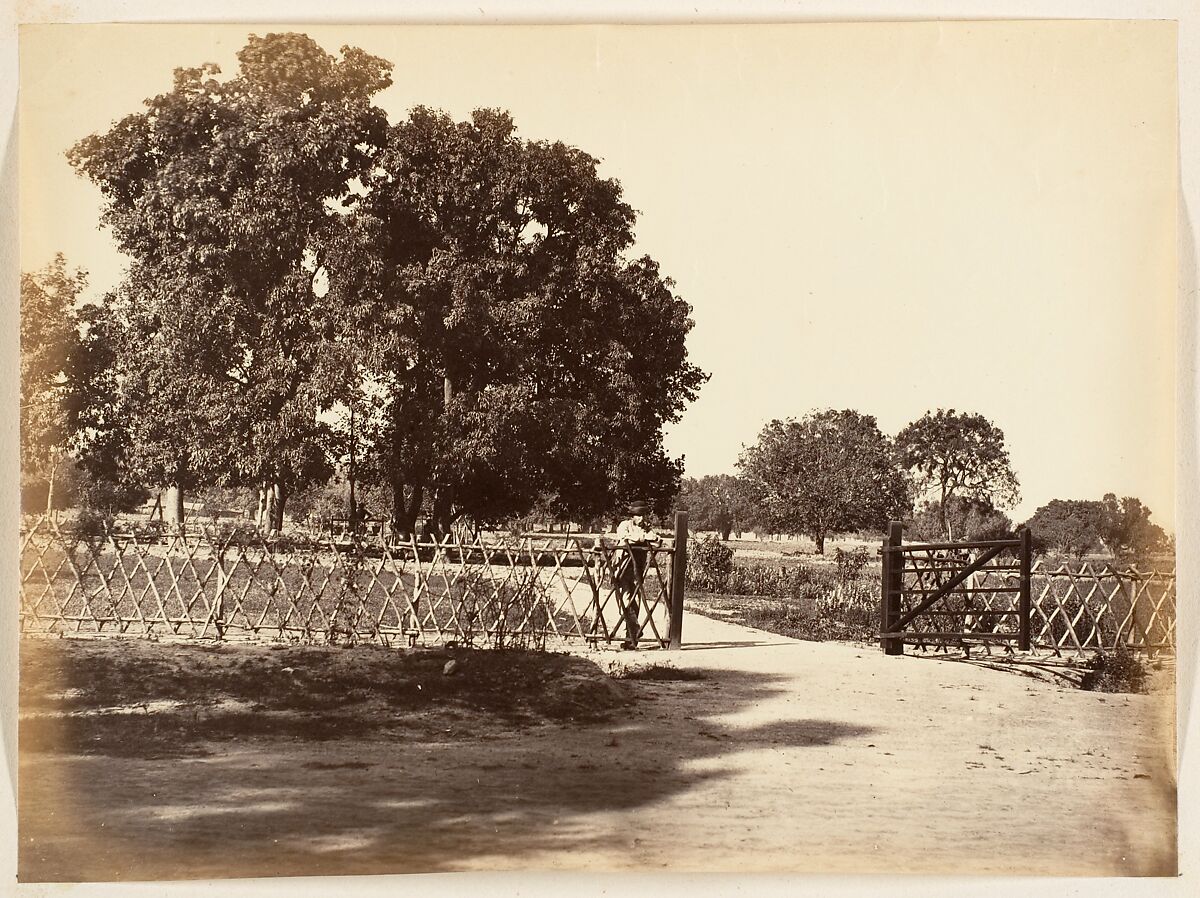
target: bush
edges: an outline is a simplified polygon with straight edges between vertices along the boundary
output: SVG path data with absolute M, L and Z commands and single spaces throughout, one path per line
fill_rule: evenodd
M 1086 663 L 1086 670 L 1080 683 L 1080 688 L 1084 690 L 1111 693 L 1143 693 L 1147 691 L 1148 672 L 1143 663 L 1129 647 L 1120 642 L 1112 652 L 1099 652 Z
M 688 586 L 707 592 L 724 592 L 728 589 L 732 570 L 734 551 L 715 536 L 708 536 L 694 542 L 689 550 L 686 573 Z
M 840 548 L 835 549 L 835 560 L 839 584 L 846 585 L 857 579 L 864 568 L 870 560 L 870 553 L 866 548 L 861 546 L 846 552 Z

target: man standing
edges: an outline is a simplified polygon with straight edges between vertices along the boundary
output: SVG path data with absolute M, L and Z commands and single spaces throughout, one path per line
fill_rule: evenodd
M 631 504 L 629 508 L 629 519 L 622 521 L 617 530 L 616 536 L 618 547 L 615 557 L 614 582 L 617 591 L 618 601 L 623 613 L 626 630 L 626 639 L 621 643 L 624 649 L 636 649 L 640 634 L 639 618 L 640 610 L 639 598 L 650 548 L 659 544 L 662 538 L 647 526 L 646 517 L 649 512 L 647 503 L 639 501 Z

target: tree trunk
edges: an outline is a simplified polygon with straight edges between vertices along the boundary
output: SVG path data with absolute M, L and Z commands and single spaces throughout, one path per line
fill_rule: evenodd
M 404 487 L 402 483 L 398 483 L 393 480 L 391 484 L 392 492 L 391 522 L 393 530 L 393 539 L 399 541 L 407 539 L 412 533 L 414 522 L 408 520 L 403 491 Z
M 56 453 L 53 458 L 50 467 L 48 477 L 48 487 L 46 507 L 47 516 L 52 516 L 54 509 L 55 487 L 57 471 L 61 460 L 61 455 Z
M 168 486 L 166 499 L 163 509 L 163 518 L 168 525 L 174 528 L 180 527 L 184 523 L 185 515 L 182 487 L 176 484 Z
M 823 532 L 818 534 L 814 534 L 814 542 L 815 540 L 817 554 L 821 555 L 825 555 L 825 544 L 826 536 Z
M 262 481 L 257 489 L 257 505 L 255 517 L 255 524 L 261 530 L 267 529 L 269 521 L 268 515 L 270 496 L 268 483 Z
M 284 510 L 287 498 L 287 490 L 285 485 L 278 480 L 270 484 L 270 531 L 276 533 L 283 531 L 284 517 Z
M 731 527 L 724 527 L 721 532 L 723 541 L 729 541 L 731 535 L 732 529 Z
M 452 523 L 452 506 L 449 488 L 438 489 L 435 495 L 432 513 L 433 522 L 440 542 L 450 535 Z
M 260 511 L 262 511 L 262 523 L 258 526 L 266 528 L 271 533 L 277 533 L 283 530 L 283 505 L 287 503 L 287 488 L 276 479 L 263 484 L 262 491 L 262 500 L 259 504 Z
M 391 484 L 392 488 L 392 510 L 391 514 L 396 536 L 402 540 L 407 540 L 415 534 L 416 528 L 416 521 L 423 503 L 423 487 L 416 485 L 412 487 L 406 501 L 405 495 L 406 485 L 401 481 L 393 480 Z

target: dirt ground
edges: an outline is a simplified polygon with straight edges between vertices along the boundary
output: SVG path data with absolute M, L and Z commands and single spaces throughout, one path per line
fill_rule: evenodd
M 378 649 L 181 648 L 142 642 L 23 643 L 19 781 L 19 876 L 24 881 L 203 878 L 490 870 L 621 870 L 1163 875 L 1175 870 L 1175 789 L 1171 695 L 1103 695 L 955 662 L 882 653 L 845 644 L 801 642 L 689 614 L 683 650 L 557 656 L 550 666 L 458 653 L 464 663 L 452 678 L 440 672 L 451 655 Z

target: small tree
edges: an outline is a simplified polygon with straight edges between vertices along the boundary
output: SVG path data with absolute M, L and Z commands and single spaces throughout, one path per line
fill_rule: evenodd
M 1038 509 L 1026 524 L 1032 533 L 1035 546 L 1040 551 L 1052 550 L 1078 559 L 1100 548 L 1103 510 L 1099 502 L 1087 500 L 1066 500 L 1056 499 Z
M 892 442 L 879 431 L 874 417 L 851 410 L 813 412 L 802 420 L 772 421 L 761 431 L 757 444 L 743 451 L 738 463 L 750 495 L 758 502 L 769 526 L 781 532 L 802 533 L 812 537 L 821 555 L 828 535 L 849 530 L 885 527 L 889 519 L 906 515 L 911 509 L 908 482 L 894 463 Z
M 937 501 L 942 532 L 947 539 L 955 539 L 955 533 L 947 513 L 951 498 L 962 497 L 985 501 L 997 508 L 1010 508 L 1019 500 L 1019 485 L 1011 466 L 1002 431 L 980 414 L 958 413 L 951 409 L 929 413 L 904 428 L 896 438 L 897 457 L 904 468 L 914 473 L 919 490 Z
M 1125 497 L 1118 500 L 1115 494 L 1109 493 L 1104 496 L 1099 509 L 1098 535 L 1114 558 L 1125 558 L 1146 553 L 1165 551 L 1171 542 L 1161 527 L 1150 521 L 1151 510 L 1134 497 Z
M 754 522 L 757 510 L 747 491 L 747 487 L 740 478 L 727 474 L 709 475 L 699 478 L 685 478 L 675 504 L 679 510 L 687 511 L 689 515 L 689 525 L 695 530 L 712 530 L 718 532 L 723 540 L 728 541 L 733 531 L 740 531 Z
M 47 512 L 55 506 L 55 485 L 61 464 L 78 442 L 80 411 L 83 401 L 76 369 L 80 362 L 82 344 L 75 302 L 86 285 L 86 273 L 81 270 L 70 272 L 63 254 L 57 254 L 52 262 L 36 273 L 22 273 L 20 281 L 21 318 L 20 427 L 20 456 L 22 473 L 27 483 L 45 484 Z

